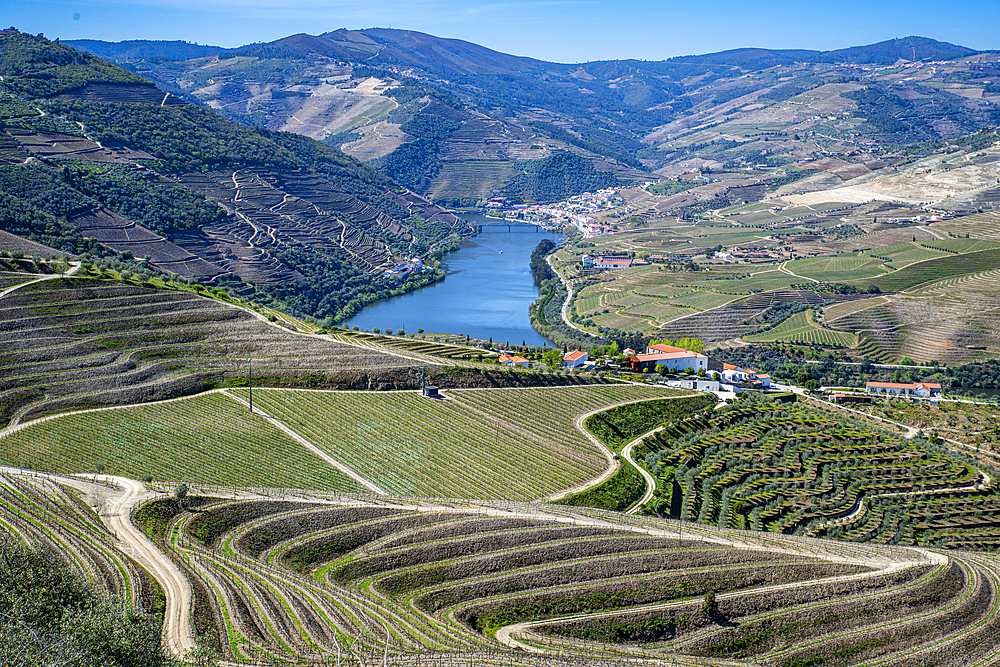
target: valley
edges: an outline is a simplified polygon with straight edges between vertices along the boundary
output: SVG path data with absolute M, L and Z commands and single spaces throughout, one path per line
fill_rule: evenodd
M 1000 510 L 996 390 L 1000 381 L 1000 149 L 996 54 L 915 36 L 837 50 L 742 49 L 667 59 L 550 63 L 409 30 L 337 30 L 226 49 L 182 42 L 53 40 L 11 28 L 0 32 L 0 593 L 0 664 L 261 666 L 762 665 L 777 667 L 880 665 L 986 665 L 1000 663 Z M 483 214 L 533 231 L 494 244 Z

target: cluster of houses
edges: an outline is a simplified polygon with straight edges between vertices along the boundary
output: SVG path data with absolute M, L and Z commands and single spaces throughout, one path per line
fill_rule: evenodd
M 765 391 L 774 388 L 770 375 L 730 364 L 713 362 L 704 354 L 665 344 L 651 344 L 641 353 L 630 348 L 624 349 L 625 363 L 634 373 L 654 373 L 660 365 L 670 371 L 690 373 L 690 377 L 664 381 L 667 385 L 687 389 L 712 392 L 732 392 L 737 393 L 748 390 Z M 866 385 L 865 394 L 837 392 L 831 395 L 833 402 L 869 402 L 874 396 L 925 398 L 934 401 L 940 398 L 942 390 L 940 383 L 922 382 L 904 383 L 869 381 Z M 583 369 L 593 365 L 585 351 L 575 350 L 563 355 L 563 367 L 568 370 Z M 500 363 L 511 366 L 530 366 L 528 360 L 522 357 L 505 353 L 500 356 Z
M 722 380 L 727 383 L 737 385 L 749 385 L 749 388 L 761 390 L 769 389 L 772 385 L 770 375 L 752 370 L 746 370 L 734 365 L 728 364 L 724 364 L 721 373 Z
M 664 381 L 670 386 L 701 391 L 737 393 L 746 390 L 766 390 L 772 388 L 770 375 L 728 364 L 715 364 L 704 354 L 665 344 L 651 344 L 643 351 L 638 353 L 629 347 L 623 351 L 628 368 L 637 373 L 653 373 L 661 365 L 669 371 L 690 372 L 690 377 Z M 576 350 L 563 355 L 563 366 L 568 370 L 585 368 L 590 364 L 587 352 Z
M 602 270 L 628 268 L 635 266 L 648 264 L 649 262 L 633 258 L 627 255 L 607 255 L 593 256 L 584 254 L 581 259 L 582 267 L 586 270 Z
M 920 223 L 924 222 L 928 223 L 932 222 L 936 222 L 953 219 L 955 215 L 949 214 L 935 214 L 930 216 L 924 215 L 919 215 L 908 218 L 889 218 L 886 222 L 895 223 L 904 223 L 911 222 Z
M 415 257 L 409 260 L 396 263 L 393 267 L 385 270 L 383 276 L 388 279 L 405 280 L 409 275 L 415 271 L 421 271 L 424 267 L 421 258 Z
M 559 225 L 571 224 L 578 227 L 586 237 L 602 235 L 614 231 L 612 226 L 597 221 L 589 215 L 616 208 L 623 203 L 618 194 L 618 188 L 610 188 L 591 193 L 587 192 L 557 203 L 540 205 L 509 205 L 505 197 L 495 196 L 485 202 L 484 206 L 488 209 L 501 209 L 505 219 L 530 221 L 547 225 Z
M 514 366 L 529 367 L 530 365 L 529 361 L 524 357 L 517 355 L 512 355 L 505 352 L 500 355 L 499 361 L 502 365 L 509 366 Z

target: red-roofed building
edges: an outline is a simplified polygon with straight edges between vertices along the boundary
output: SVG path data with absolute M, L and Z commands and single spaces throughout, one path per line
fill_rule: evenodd
M 628 268 L 632 266 L 633 262 L 632 258 L 622 258 L 600 257 L 594 261 L 594 266 L 599 269 L 607 269 Z
M 563 359 L 564 365 L 567 369 L 579 368 L 586 364 L 588 357 L 587 352 L 577 350 L 566 354 Z
M 871 393 L 889 395 L 913 395 L 921 397 L 933 397 L 940 396 L 942 386 L 938 383 L 907 383 L 877 382 L 869 381 L 866 385 L 866 392 Z
M 505 354 L 500 355 L 499 360 L 502 365 L 511 366 L 516 366 L 529 367 L 529 361 L 523 357 L 514 355 Z
M 702 354 L 665 345 L 654 345 L 647 348 L 647 353 L 631 356 L 629 361 L 634 372 L 653 371 L 659 365 L 664 365 L 669 370 L 685 370 L 690 368 L 695 372 L 702 370 L 707 370 L 708 362 L 708 357 Z

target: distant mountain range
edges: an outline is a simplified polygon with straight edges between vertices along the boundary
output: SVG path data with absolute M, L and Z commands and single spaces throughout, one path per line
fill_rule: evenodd
M 635 183 L 692 169 L 734 169 L 757 165 L 778 166 L 831 152 L 809 139 L 816 118 L 827 118 L 835 110 L 843 126 L 822 134 L 847 141 L 833 152 L 878 151 L 914 142 L 947 139 L 997 123 L 990 97 L 1000 76 L 995 63 L 968 48 L 918 36 L 829 51 L 747 48 L 654 61 L 620 60 L 565 64 L 510 55 L 461 40 L 441 38 L 414 31 L 377 28 L 294 35 L 272 42 L 227 49 L 176 42 L 67 42 L 114 61 L 190 102 L 209 106 L 236 122 L 301 133 L 333 145 L 380 170 L 420 194 L 447 205 L 477 204 L 497 193 L 522 201 L 545 201 L 620 181 Z M 949 66 L 923 69 L 920 77 L 898 76 L 891 67 L 911 68 L 944 61 Z M 982 79 L 981 88 L 961 89 Z
M 219 55 L 235 55 L 261 57 L 328 57 L 352 62 L 362 58 L 372 65 L 392 65 L 421 68 L 429 72 L 454 75 L 492 73 L 522 74 L 552 69 L 575 68 L 580 64 L 561 64 L 502 53 L 463 40 L 442 38 L 414 31 L 394 29 L 373 28 L 362 30 L 338 30 L 318 35 L 297 34 L 267 43 L 252 44 L 232 49 L 175 41 L 133 40 L 110 42 L 95 40 L 68 40 L 64 43 L 106 59 L 128 59 L 157 58 L 184 60 Z M 866 45 L 827 51 L 796 49 L 739 48 L 709 54 L 681 56 L 658 61 L 642 61 L 645 66 L 657 69 L 684 64 L 713 65 L 718 64 L 757 69 L 802 62 L 890 65 L 900 60 L 918 61 L 945 60 L 976 54 L 974 49 L 922 37 L 912 36 Z M 640 62 L 625 59 L 598 62 Z

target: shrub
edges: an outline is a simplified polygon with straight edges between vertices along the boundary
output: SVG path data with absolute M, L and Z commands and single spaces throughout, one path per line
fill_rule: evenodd
M 87 665 L 134 665 L 138 667 L 159 667 L 166 664 L 160 641 L 159 626 L 152 617 L 130 612 L 118 602 L 98 593 L 79 579 L 52 555 L 30 551 L 8 542 L 0 542 L 0 599 L 4 600 L 6 613 L 0 615 L 0 664 L 33 667 L 56 664 Z M 64 663 L 60 658 L 74 657 Z

